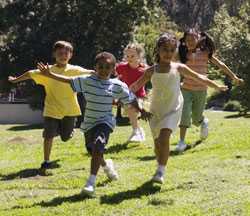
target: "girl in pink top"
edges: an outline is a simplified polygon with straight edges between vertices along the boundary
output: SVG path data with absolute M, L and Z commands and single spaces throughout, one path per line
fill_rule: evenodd
M 184 37 L 180 40 L 179 53 L 179 57 L 181 62 L 185 64 L 193 70 L 207 77 L 208 67 L 208 63 L 211 63 L 220 68 L 220 71 L 231 78 L 237 84 L 243 83 L 243 80 L 238 78 L 226 65 L 214 56 L 215 48 L 213 40 L 205 33 L 203 32 L 200 33 L 192 29 L 190 29 L 184 33 Z M 200 136 L 201 140 L 206 139 L 208 135 L 208 119 L 203 116 L 203 114 L 205 107 L 207 91 L 207 87 L 203 84 L 195 80 L 190 77 L 184 77 L 182 85 L 182 93 L 184 98 L 184 102 L 181 121 L 180 126 L 180 140 L 176 148 L 177 151 L 184 151 L 187 146 L 184 141 L 185 139 L 187 128 L 191 126 L 191 118 L 193 124 L 197 126 L 201 126 L 200 131 Z
M 146 65 L 142 63 L 144 58 L 144 50 L 142 46 L 138 44 L 134 43 L 131 43 L 127 45 L 127 46 L 124 50 L 125 63 L 124 61 L 117 65 L 116 70 L 116 71 L 120 80 L 124 82 L 129 86 L 136 81 L 143 75 L 146 68 Z M 143 129 L 139 126 L 138 117 L 138 111 L 134 109 L 135 110 L 127 110 L 129 119 L 132 126 L 132 134 L 128 137 L 128 142 L 141 142 L 145 141 L 145 134 Z M 142 107 L 143 100 L 146 95 L 145 89 L 143 85 L 139 90 L 134 93 L 137 97 Z

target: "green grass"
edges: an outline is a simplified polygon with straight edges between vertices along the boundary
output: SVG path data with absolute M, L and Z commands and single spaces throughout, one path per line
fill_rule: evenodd
M 180 155 L 171 156 L 168 164 L 165 184 L 161 186 L 149 183 L 150 179 L 155 170 L 156 164 L 153 153 L 152 140 L 148 125 L 143 123 L 148 140 L 142 144 L 130 144 L 126 147 L 124 143 L 131 131 L 130 126 L 117 127 L 110 140 L 106 158 L 113 158 L 120 175 L 119 181 L 113 182 L 108 182 L 102 170 L 97 179 L 96 197 L 90 199 L 78 195 L 89 174 L 89 158 L 84 147 L 83 136 L 78 130 L 73 139 L 65 144 L 58 139 L 55 140 L 52 152 L 52 157 L 60 167 L 52 170 L 52 176 L 37 176 L 37 170 L 42 160 L 41 129 L 35 127 L 29 128 L 18 125 L 13 126 L 9 125 L 0 126 L 0 215 L 86 215 L 120 216 L 137 215 L 177 216 L 198 215 L 250 215 L 250 118 L 239 117 L 224 118 L 235 113 L 217 112 L 207 112 L 210 122 L 210 134 L 208 139 L 200 144 Z M 191 146 L 197 141 L 199 134 L 199 129 L 194 127 L 189 131 L 187 141 Z M 171 143 L 172 150 L 178 139 L 177 133 L 173 137 Z

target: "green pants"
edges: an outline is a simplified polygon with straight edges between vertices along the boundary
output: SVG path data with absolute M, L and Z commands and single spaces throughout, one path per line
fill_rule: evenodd
M 184 97 L 184 103 L 183 108 L 181 121 L 180 126 L 189 127 L 191 126 L 191 121 L 192 119 L 192 124 L 196 125 L 194 126 L 199 126 L 202 122 L 204 118 L 203 113 L 205 108 L 206 102 L 207 91 L 205 90 L 199 91 L 195 91 L 182 89 L 183 99 Z

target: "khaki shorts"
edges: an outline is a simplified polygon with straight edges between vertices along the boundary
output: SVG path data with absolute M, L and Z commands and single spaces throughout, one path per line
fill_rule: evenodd
M 57 119 L 50 117 L 44 117 L 44 126 L 43 137 L 46 138 L 52 138 L 56 136 L 60 135 L 62 141 L 66 142 L 68 140 L 73 136 L 76 118 L 76 117 L 67 116 L 62 119 Z
M 189 127 L 191 126 L 191 123 L 195 125 L 195 126 L 199 126 L 202 122 L 204 118 L 203 113 L 205 108 L 206 102 L 207 91 L 206 90 L 200 91 L 195 91 L 182 89 L 182 93 L 183 95 L 184 101 L 180 126 Z

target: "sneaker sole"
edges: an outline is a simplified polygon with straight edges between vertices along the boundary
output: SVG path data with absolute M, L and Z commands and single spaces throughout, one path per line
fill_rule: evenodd
M 162 181 L 152 178 L 152 182 L 160 184 L 163 184 L 165 182 L 163 181 Z
M 82 195 L 86 195 L 90 197 L 94 197 L 95 193 L 96 192 L 91 192 L 84 189 L 83 189 L 80 194 Z

